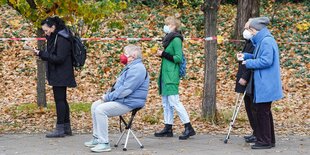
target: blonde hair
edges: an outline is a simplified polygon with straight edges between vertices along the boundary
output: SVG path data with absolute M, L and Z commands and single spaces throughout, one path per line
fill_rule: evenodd
M 176 26 L 176 30 L 180 30 L 179 29 L 181 25 L 181 24 L 180 20 L 172 16 L 168 16 L 165 20 L 165 24 L 167 25 L 172 24 L 170 25 Z

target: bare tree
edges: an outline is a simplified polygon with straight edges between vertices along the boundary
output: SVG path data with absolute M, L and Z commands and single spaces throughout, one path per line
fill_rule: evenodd
M 207 119 L 212 122 L 215 121 L 216 111 L 216 89 L 217 61 L 217 43 L 216 39 L 211 41 L 205 41 L 205 56 L 204 77 L 204 90 L 203 96 L 202 107 L 203 117 Z M 201 8 L 204 13 L 205 25 L 204 24 L 205 32 L 205 36 L 216 36 L 217 30 L 217 16 L 220 3 L 221 0 L 204 0 L 204 3 Z
M 37 102 L 38 106 L 42 106 L 46 107 L 47 106 L 46 101 L 46 97 L 45 80 L 45 74 L 46 70 L 45 63 L 44 61 L 38 58 L 37 61 Z M 37 8 L 37 6 L 34 0 L 27 0 L 27 2 L 29 5 L 31 9 L 36 10 Z M 42 36 L 43 38 L 43 32 L 41 29 L 37 29 L 37 36 L 41 38 Z M 44 47 L 44 41 L 40 41 L 39 39 L 38 44 L 39 49 L 43 49 Z M 18 8 L 14 7 L 14 5 L 8 1 L 8 5 L 9 5 L 19 12 L 21 11 Z
M 235 38 L 240 39 L 242 38 L 242 34 L 245 23 L 247 22 L 249 18 L 254 17 L 258 17 L 259 15 L 259 11 L 260 1 L 258 0 L 238 0 L 238 4 L 236 21 L 234 35 Z

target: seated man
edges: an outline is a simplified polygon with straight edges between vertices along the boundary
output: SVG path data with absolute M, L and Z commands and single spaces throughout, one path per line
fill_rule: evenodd
M 119 116 L 129 112 L 136 108 L 143 107 L 145 104 L 148 92 L 149 82 L 149 77 L 145 67 L 142 62 L 141 48 L 137 46 L 133 45 L 129 45 L 124 48 L 124 53 L 120 57 L 120 62 L 126 65 L 119 75 L 116 82 L 111 89 L 105 94 L 97 101 L 92 104 L 91 109 L 92 118 L 93 124 L 93 139 L 88 142 L 84 142 L 85 146 L 90 147 L 92 152 L 105 152 L 111 150 L 108 137 L 108 117 Z

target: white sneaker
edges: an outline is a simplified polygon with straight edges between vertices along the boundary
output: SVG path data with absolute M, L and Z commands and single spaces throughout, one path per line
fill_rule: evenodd
M 98 143 L 99 145 L 98 139 L 97 138 L 93 138 L 93 139 L 89 141 L 84 143 L 84 145 L 87 147 L 91 147 L 89 148 L 95 147 Z
M 111 148 L 109 143 L 105 144 L 106 143 L 100 143 L 95 146 L 96 147 L 91 148 L 91 151 L 94 152 L 106 152 L 111 151 Z

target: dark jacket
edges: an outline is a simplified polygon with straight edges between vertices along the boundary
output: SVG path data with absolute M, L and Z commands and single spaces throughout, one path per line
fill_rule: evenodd
M 239 83 L 240 78 L 242 78 L 248 82 L 251 74 L 251 70 L 247 69 L 245 65 L 242 65 L 242 61 L 239 61 L 241 62 L 237 62 L 239 63 L 238 70 L 236 77 L 236 81 L 235 92 L 242 93 L 245 91 L 246 87 L 247 86 L 243 86 L 240 84 Z M 245 46 L 244 47 L 242 53 L 248 53 L 252 54 L 255 48 L 250 40 L 246 40 Z
M 47 78 L 49 85 L 54 86 L 59 86 L 76 87 L 76 83 L 74 75 L 74 71 L 72 63 L 71 48 L 70 34 L 68 30 L 66 29 L 62 29 L 64 30 L 57 31 L 49 36 L 47 36 L 47 47 L 45 51 L 41 51 L 39 52 L 39 56 L 42 60 L 47 61 Z M 55 41 L 56 37 L 56 34 L 58 34 L 55 49 L 54 46 Z

